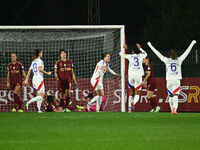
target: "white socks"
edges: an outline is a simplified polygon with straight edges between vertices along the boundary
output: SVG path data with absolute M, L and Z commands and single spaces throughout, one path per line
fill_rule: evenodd
M 37 101 L 37 105 L 38 111 L 42 111 L 40 110 L 43 100 L 39 100 L 41 101 Z
M 96 102 L 96 112 L 99 112 L 100 111 L 100 107 L 102 100 L 103 96 L 98 96 L 98 98 Z
M 129 96 L 129 104 L 128 102 L 129 106 L 128 104 L 128 110 L 131 110 L 132 108 L 133 96 Z
M 169 104 L 172 112 L 173 109 L 175 109 L 175 111 L 177 111 L 178 105 L 178 96 L 176 95 L 172 97 L 169 97 Z
M 176 111 L 177 111 L 178 105 L 178 96 L 176 95 L 174 96 L 173 97 L 173 107 L 175 110 Z
M 172 112 L 173 109 L 173 97 L 170 97 L 169 95 L 169 105 Z
M 139 95 L 135 95 L 134 100 L 134 106 L 139 100 L 140 95 L 139 97 Z
M 95 102 L 97 101 L 99 96 L 98 95 L 96 96 L 92 99 L 91 98 L 90 102 L 87 103 L 90 105 Z
M 37 107 L 39 112 L 40 110 L 43 99 L 41 96 L 37 96 L 31 99 L 31 100 L 27 102 L 28 104 L 28 105 L 34 102 L 37 102 Z

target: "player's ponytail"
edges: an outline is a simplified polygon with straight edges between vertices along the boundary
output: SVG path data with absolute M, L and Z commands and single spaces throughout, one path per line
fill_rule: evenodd
M 108 55 L 110 54 L 108 53 L 103 53 L 101 59 L 104 60 L 104 58 Z
M 172 60 L 178 59 L 177 58 L 177 56 L 174 50 L 172 49 L 170 49 L 169 52 L 169 57 L 173 59 Z
M 33 59 L 37 59 L 38 58 L 40 53 L 41 53 L 41 50 L 37 49 L 36 49 L 33 54 Z

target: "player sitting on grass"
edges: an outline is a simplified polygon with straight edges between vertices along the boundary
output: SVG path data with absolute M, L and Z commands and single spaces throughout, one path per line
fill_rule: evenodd
M 48 95 L 47 98 L 47 102 L 45 107 L 45 111 L 48 112 L 63 112 L 63 109 L 60 105 L 59 99 L 58 101 L 54 96 L 50 95 Z

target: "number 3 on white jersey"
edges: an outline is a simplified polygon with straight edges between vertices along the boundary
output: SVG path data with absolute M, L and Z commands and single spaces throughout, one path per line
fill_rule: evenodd
M 134 65 L 135 67 L 139 66 L 139 59 L 136 57 L 134 57 L 135 62 Z

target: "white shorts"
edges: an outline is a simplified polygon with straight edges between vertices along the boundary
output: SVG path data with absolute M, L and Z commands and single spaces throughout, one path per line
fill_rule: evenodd
M 34 90 L 38 92 L 36 93 L 45 93 L 44 81 L 43 77 L 39 76 L 33 76 L 32 82 Z
M 167 86 L 167 90 L 169 95 L 178 94 L 179 96 L 180 92 L 180 80 L 168 80 L 167 83 L 166 88 Z
M 104 89 L 103 88 L 103 81 L 101 80 L 92 80 L 91 78 L 91 83 L 95 91 L 98 90 Z
M 142 76 L 130 76 L 129 75 L 128 80 L 129 84 L 128 82 L 129 88 L 135 88 L 137 90 L 141 90 L 142 88 Z

